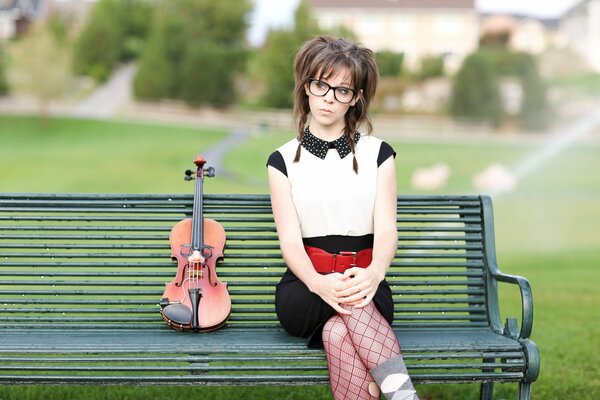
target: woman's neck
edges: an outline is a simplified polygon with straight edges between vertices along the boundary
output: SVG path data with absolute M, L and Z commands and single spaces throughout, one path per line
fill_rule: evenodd
M 330 142 L 335 140 L 343 136 L 344 132 L 344 127 L 334 126 L 328 127 L 330 126 L 324 126 L 319 124 L 315 124 L 311 123 L 309 127 L 310 132 L 315 136 L 320 139 Z

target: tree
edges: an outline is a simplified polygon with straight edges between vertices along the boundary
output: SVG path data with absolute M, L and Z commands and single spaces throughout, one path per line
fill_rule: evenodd
M 75 44 L 74 64 L 76 72 L 93 78 L 98 81 L 105 81 L 119 61 L 127 61 L 137 58 L 141 52 L 150 28 L 151 17 L 155 4 L 146 0 L 100 0 L 94 5 L 89 18 L 81 34 Z
M 43 25 L 32 25 L 28 31 L 25 37 L 16 42 L 12 50 L 12 60 L 10 74 L 11 85 L 15 91 L 32 95 L 37 98 L 41 116 L 46 117 L 49 103 L 53 100 L 62 96 L 70 89 L 72 81 L 71 62 L 71 55 L 67 46 L 60 45 L 52 33 Z
M 466 117 L 482 119 L 490 122 L 495 126 L 499 126 L 503 113 L 503 108 L 496 75 L 492 65 L 485 56 L 480 53 L 473 53 L 465 59 L 460 69 L 454 77 L 450 102 L 450 114 L 457 117 Z
M 4 50 L 2 46 L 0 44 L 0 96 L 9 92 L 9 88 L 8 83 L 6 76 L 7 64 L 7 54 Z
M 207 103 L 220 107 L 232 104 L 235 99 L 235 89 L 233 75 L 239 68 L 240 62 L 244 59 L 244 55 L 241 51 L 237 53 L 231 50 L 217 46 L 212 42 L 196 43 L 190 43 L 191 48 L 187 49 L 182 68 L 181 78 L 185 84 L 180 95 L 189 105 L 196 106 Z
M 147 45 L 143 53 L 139 69 L 135 78 L 134 93 L 137 98 L 169 98 L 182 99 L 194 106 L 206 103 L 222 106 L 230 105 L 235 99 L 235 90 L 234 81 L 235 75 L 244 65 L 245 52 L 243 48 L 247 26 L 245 16 L 251 9 L 247 1 L 173 0 L 158 3 L 155 13 L 155 22 Z
M 524 128 L 532 130 L 542 129 L 547 126 L 551 119 L 547 99 L 547 93 L 546 86 L 538 71 L 536 60 L 531 54 L 520 52 L 514 52 L 504 47 L 500 47 L 496 46 L 492 47 L 489 46 L 475 53 L 490 66 L 497 77 L 513 77 L 518 81 L 523 95 L 517 111 L 516 111 L 519 123 Z
M 289 108 L 293 106 L 294 79 L 293 70 L 294 57 L 296 52 L 302 44 L 320 32 L 318 26 L 311 13 L 309 5 L 305 0 L 301 0 L 294 14 L 294 29 L 278 29 L 270 31 L 265 44 L 259 55 L 257 68 L 260 78 L 264 84 L 264 92 L 261 97 L 260 103 L 268 107 Z
M 530 54 L 520 53 L 519 57 L 520 61 L 518 66 L 517 75 L 519 77 L 523 94 L 523 99 L 519 116 L 520 123 L 524 128 L 533 130 L 545 128 L 549 123 L 549 109 L 547 99 L 547 91 L 546 86 L 539 73 L 535 59 Z
M 444 76 L 444 60 L 443 56 L 424 56 L 420 61 L 420 67 L 415 76 L 419 80 L 423 81 L 428 79 L 440 77 Z
M 154 27 L 142 54 L 138 69 L 134 78 L 133 91 L 136 98 L 141 99 L 174 99 L 179 97 L 181 82 L 180 66 L 183 60 L 187 41 L 182 22 L 158 8 L 154 16 Z
M 114 14 L 115 4 L 113 0 L 101 0 L 93 7 L 90 17 L 83 30 L 74 47 L 74 67 L 76 72 L 80 74 L 89 76 L 98 81 L 102 81 L 106 80 L 115 66 L 119 57 L 122 32 L 122 27 L 115 23 Z
M 375 57 L 378 67 L 379 72 L 382 77 L 397 77 L 402 74 L 404 57 L 404 53 L 398 53 L 391 51 L 387 50 L 383 50 L 375 53 Z

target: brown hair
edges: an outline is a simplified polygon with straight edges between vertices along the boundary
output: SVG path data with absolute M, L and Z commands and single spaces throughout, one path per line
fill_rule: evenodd
M 357 92 L 355 105 L 348 110 L 345 116 L 345 128 L 344 133 L 348 136 L 351 150 L 353 155 L 353 170 L 358 173 L 358 166 L 355 156 L 355 141 L 354 134 L 360 125 L 364 123 L 368 135 L 372 130 L 372 124 L 367 111 L 376 90 L 378 79 L 378 70 L 371 50 L 357 43 L 353 43 L 341 38 L 335 38 L 328 36 L 317 36 L 303 45 L 298 52 L 295 59 L 295 93 L 294 116 L 298 122 L 298 137 L 299 143 L 294 161 L 299 161 L 305 126 L 310 112 L 308 97 L 304 89 L 310 78 L 326 78 L 339 69 L 344 68 L 348 70 L 354 88 Z

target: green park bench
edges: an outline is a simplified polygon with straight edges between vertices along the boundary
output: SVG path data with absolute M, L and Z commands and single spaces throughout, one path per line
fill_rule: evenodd
M 204 333 L 177 332 L 167 326 L 158 310 L 164 286 L 173 279 L 178 265 L 170 257 L 169 232 L 174 223 L 191 215 L 193 196 L 158 194 L 134 195 L 104 194 L 0 194 L 0 384 L 187 385 L 304 385 L 329 383 L 323 350 L 307 348 L 303 339 L 291 337 L 280 328 L 274 310 L 274 288 L 285 268 L 277 238 L 268 195 L 204 195 L 204 216 L 219 221 L 228 233 L 224 259 L 218 263 L 217 274 L 228 286 L 233 305 L 227 325 L 217 331 Z M 494 382 L 518 382 L 520 399 L 531 399 L 531 385 L 539 375 L 540 361 L 537 346 L 530 339 L 533 321 L 532 294 L 527 279 L 501 273 L 496 263 L 491 199 L 486 196 L 399 196 L 397 211 L 399 248 L 388 275 L 396 306 L 394 324 L 409 371 L 415 383 L 481 383 L 481 399 L 492 399 Z M 516 318 L 509 318 L 502 324 L 498 301 L 498 281 L 516 284 L 520 290 L 522 307 L 520 330 Z

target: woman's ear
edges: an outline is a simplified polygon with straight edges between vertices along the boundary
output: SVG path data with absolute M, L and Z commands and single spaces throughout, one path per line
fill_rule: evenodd
M 363 90 L 361 89 L 358 95 L 352 100 L 351 105 L 352 107 L 356 105 L 357 102 L 361 101 L 362 96 L 363 92 Z

